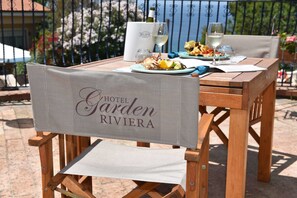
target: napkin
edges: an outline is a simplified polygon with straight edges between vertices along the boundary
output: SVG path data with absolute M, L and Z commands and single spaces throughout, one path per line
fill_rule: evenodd
M 239 55 L 237 56 L 233 56 L 231 57 L 227 60 L 219 60 L 215 62 L 219 65 L 223 65 L 227 64 L 225 65 L 237 64 L 243 60 L 246 59 L 246 56 L 243 56 Z
M 213 65 L 208 61 L 204 61 L 197 59 L 188 59 L 176 58 L 173 60 L 178 60 L 180 62 L 188 68 L 193 68 L 193 67 L 195 68 L 199 66 L 207 66 L 212 67 Z
M 206 73 L 209 71 L 210 67 L 208 66 L 198 66 L 194 68 L 196 69 L 191 73 L 192 76 L 205 74 Z
M 175 60 L 178 60 L 188 68 L 199 68 L 201 65 L 202 69 L 204 67 L 208 67 L 208 71 L 211 68 L 221 70 L 219 71 L 227 72 L 250 72 L 266 70 L 266 68 L 261 67 L 253 65 L 232 64 L 225 64 L 219 65 L 221 64 L 216 65 L 213 65 L 209 62 L 196 59 L 187 59 L 175 58 Z M 240 57 L 241 61 L 243 57 Z M 238 59 L 239 61 L 239 58 Z
M 174 58 L 179 57 L 179 53 L 177 52 L 169 52 L 168 54 L 168 58 Z

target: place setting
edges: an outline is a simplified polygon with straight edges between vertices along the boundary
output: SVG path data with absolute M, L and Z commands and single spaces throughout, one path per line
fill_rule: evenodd
M 116 71 L 123 72 L 137 72 L 153 74 L 179 74 L 183 75 L 188 74 L 201 76 L 211 72 L 252 72 L 266 70 L 264 68 L 249 64 L 239 64 L 247 57 L 242 55 L 237 55 L 230 45 L 221 45 L 224 38 L 224 31 L 222 23 L 218 22 L 214 22 L 209 24 L 206 35 L 206 44 L 205 44 L 192 40 L 185 42 L 184 47 L 184 51 L 178 52 L 169 52 L 165 58 L 161 51 L 168 39 L 168 24 L 165 22 L 157 22 L 152 24 L 142 24 L 147 28 L 146 32 L 151 31 L 147 34 L 145 40 L 144 37 L 143 28 L 134 28 L 132 37 L 135 37 L 133 39 L 128 35 L 129 31 L 129 25 L 128 23 L 127 38 L 127 43 L 125 46 L 124 60 L 129 61 L 134 61 L 135 63 L 128 67 L 115 69 Z M 156 45 L 157 51 L 156 53 L 151 53 Z M 134 48 L 133 55 L 130 49 Z M 141 48 L 134 47 L 140 45 L 141 42 Z M 129 45 L 129 41 L 135 43 Z M 140 38 L 135 38 L 138 34 Z M 136 27 L 140 27 L 138 23 Z

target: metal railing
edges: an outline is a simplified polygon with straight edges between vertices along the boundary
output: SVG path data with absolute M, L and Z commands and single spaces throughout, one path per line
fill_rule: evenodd
M 1 45 L 0 58 L 0 74 L 4 88 L 16 88 L 28 85 L 26 66 L 26 61 L 31 61 L 44 64 L 55 65 L 64 67 L 122 55 L 124 47 L 127 21 L 145 21 L 149 8 L 154 6 L 156 10 L 156 21 L 169 21 L 169 28 L 168 51 L 182 51 L 184 43 L 189 40 L 204 41 L 204 34 L 210 21 L 219 21 L 224 23 L 225 34 L 269 35 L 284 32 L 291 34 L 296 34 L 297 28 L 297 0 L 243 0 L 239 1 L 229 0 L 143 0 L 21 0 L 17 1 L 9 0 L 0 0 L 0 41 Z M 292 74 L 296 66 L 296 60 L 291 68 Z M 291 80 L 288 86 L 293 86 Z M 282 84 L 286 83 L 281 79 Z

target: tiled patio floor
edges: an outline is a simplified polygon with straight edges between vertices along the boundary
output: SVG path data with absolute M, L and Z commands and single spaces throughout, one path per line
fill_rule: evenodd
M 41 197 L 40 182 L 40 169 L 38 151 L 37 147 L 29 147 L 27 143 L 28 138 L 35 134 L 32 122 L 31 102 L 19 102 L 17 103 L 4 103 L 0 104 L 0 198 L 21 197 L 30 197 L 35 198 Z M 262 198 L 296 197 L 297 193 L 297 100 L 277 99 L 276 106 L 274 135 L 273 154 L 273 162 L 271 182 L 267 183 L 257 182 L 257 145 L 251 137 L 249 140 L 247 175 L 246 197 Z M 226 162 L 227 153 L 226 149 L 219 139 L 213 133 L 211 137 L 210 167 L 209 176 L 209 197 L 224 197 Z M 98 198 L 114 198 L 121 197 L 127 192 L 131 190 L 134 186 L 133 182 L 124 180 L 94 179 L 94 190 Z M 226 131 L 228 122 L 223 127 Z

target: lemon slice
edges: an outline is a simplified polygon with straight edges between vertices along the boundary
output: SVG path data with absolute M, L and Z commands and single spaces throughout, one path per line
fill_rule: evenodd
M 174 61 L 170 60 L 165 60 L 166 64 L 168 69 L 173 67 L 174 65 Z

